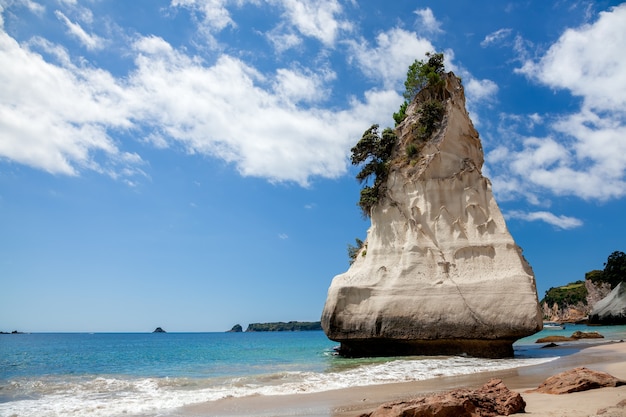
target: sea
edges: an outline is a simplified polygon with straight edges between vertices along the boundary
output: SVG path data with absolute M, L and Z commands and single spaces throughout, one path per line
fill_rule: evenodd
M 379 358 L 346 359 L 336 355 L 337 343 L 329 340 L 322 331 L 238 333 L 41 333 L 0 335 L 0 417 L 32 417 L 73 416 L 100 417 L 176 415 L 176 410 L 186 406 L 229 398 L 310 393 L 351 387 L 424 380 L 432 378 L 515 368 L 544 363 L 557 358 L 550 349 L 542 349 L 535 342 L 537 338 L 554 334 L 569 335 L 574 331 L 598 331 L 606 337 L 601 341 L 626 339 L 626 326 L 596 327 L 570 325 L 564 330 L 546 329 L 535 335 L 514 343 L 515 357 L 506 359 L 487 359 L 464 356 Z

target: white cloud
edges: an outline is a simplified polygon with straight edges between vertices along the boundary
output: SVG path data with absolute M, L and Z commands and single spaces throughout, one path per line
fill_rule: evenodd
M 123 89 L 108 73 L 95 69 L 73 67 L 69 62 L 67 52 L 42 40 L 35 40 L 32 44 L 58 57 L 63 66 L 56 66 L 45 61 L 42 56 L 20 45 L 3 31 L 0 32 L 0 86 L 0 138 L 0 156 L 29 166 L 56 174 L 78 175 L 82 169 L 90 169 L 116 177 L 122 172 L 140 173 L 141 159 L 135 154 L 123 152 L 109 135 L 106 129 L 126 129 L 132 126 L 123 105 Z
M 289 237 L 288 235 L 284 233 L 280 233 L 278 236 L 279 239 L 284 240 L 288 239 Z
M 510 211 L 505 213 L 505 217 L 512 219 L 518 219 L 526 221 L 543 221 L 556 227 L 564 230 L 576 228 L 582 226 L 583 222 L 577 218 L 565 216 L 558 216 L 546 211 L 529 212 L 517 211 Z
M 56 10 L 55 13 L 58 19 L 62 21 L 67 26 L 69 33 L 79 40 L 81 44 L 90 50 L 96 50 L 104 48 L 104 39 L 98 36 L 93 34 L 89 34 L 78 24 L 71 21 L 60 11 Z
M 335 0 L 171 0 L 171 6 L 185 8 L 201 14 L 201 28 L 209 39 L 213 41 L 211 34 L 219 32 L 229 26 L 237 27 L 228 10 L 230 4 L 240 5 L 250 3 L 259 5 L 263 2 L 282 9 L 284 21 L 268 34 L 268 38 L 281 52 L 300 43 L 299 38 L 290 30 L 294 29 L 304 36 L 314 38 L 318 40 L 327 46 L 333 46 L 340 32 L 353 30 L 351 22 L 342 18 L 343 9 L 339 1 Z M 279 41 L 287 41 L 286 45 Z
M 388 31 L 380 33 L 376 38 L 376 46 L 372 47 L 363 39 L 359 42 L 353 41 L 348 42 L 351 50 L 353 61 L 365 75 L 373 79 L 382 81 L 385 88 L 400 88 L 405 80 L 408 67 L 417 59 L 422 59 L 427 52 L 431 52 L 435 50 L 431 42 L 423 38 L 417 37 L 415 33 L 398 28 L 394 28 Z
M 569 89 L 574 95 L 584 98 L 584 106 L 588 109 L 626 112 L 626 54 L 617 52 L 626 50 L 626 3 L 610 11 L 600 13 L 599 19 L 595 23 L 586 25 L 576 29 L 568 29 L 538 62 L 527 61 L 519 71 L 553 88 Z
M 284 27 L 278 27 L 273 30 L 265 34 L 267 38 L 273 46 L 276 52 L 280 54 L 292 48 L 300 46 L 303 42 L 302 38 L 295 34 L 289 31 L 285 31 Z
M 504 28 L 488 34 L 485 38 L 480 44 L 483 48 L 494 44 L 500 43 L 511 35 L 512 29 L 508 28 Z
M 325 109 L 319 106 L 336 74 L 324 68 L 314 70 L 278 69 L 273 73 L 263 74 L 235 57 L 223 55 L 209 67 L 200 59 L 177 50 L 164 40 L 154 36 L 138 38 L 134 44 L 135 68 L 119 80 L 104 70 L 74 65 L 66 50 L 42 39 L 35 39 L 28 45 L 20 45 L 6 33 L 0 32 L 0 61 L 7 64 L 0 67 L 0 135 L 0 156 L 24 164 L 56 174 L 77 175 L 87 168 L 132 183 L 128 176 L 144 175 L 141 169 L 143 162 L 138 155 L 123 151 L 124 143 L 113 139 L 120 133 L 128 133 L 141 143 L 163 149 L 171 147 L 222 159 L 233 164 L 242 175 L 262 177 L 272 181 L 293 181 L 306 186 L 312 177 L 336 177 L 345 174 L 348 149 L 366 127 L 399 105 L 400 97 L 395 91 L 367 91 L 364 100 L 352 99 L 346 109 Z M 53 56 L 58 64 L 49 63 L 33 49 L 43 50 L 47 56 Z
M 478 80 L 474 78 L 470 77 L 468 81 L 464 83 L 467 96 L 474 102 L 489 101 L 494 99 L 499 89 L 496 83 L 488 79 Z
M 420 21 L 417 25 L 417 30 L 420 32 L 435 34 L 443 32 L 441 28 L 441 24 L 435 17 L 431 9 L 430 8 L 418 9 L 413 12 L 418 16 Z
M 602 201 L 626 196 L 626 88 L 626 55 L 616 52 L 626 50 L 626 3 L 599 15 L 596 22 L 565 31 L 562 35 L 537 62 L 526 61 L 519 72 L 551 88 L 567 90 L 582 99 L 580 109 L 568 115 L 540 115 L 532 114 L 525 119 L 529 122 L 526 128 L 531 128 L 538 124 L 547 129 L 547 133 L 539 137 L 525 137 L 511 128 L 505 128 L 499 132 L 505 140 L 500 144 L 508 148 L 508 160 L 504 162 L 491 160 L 498 168 L 499 175 L 507 178 L 516 177 L 524 180 L 526 190 L 519 190 L 523 194 L 531 188 L 561 195 L 573 195 L 585 199 L 596 199 Z
M 265 177 L 272 181 L 295 181 L 305 186 L 311 176 L 336 177 L 344 173 L 346 168 L 346 152 L 363 127 L 379 116 L 381 109 L 389 109 L 391 100 L 398 98 L 396 93 L 366 93 L 366 103 L 354 101 L 349 109 L 337 112 L 314 107 L 306 108 L 298 107 L 301 101 L 311 104 L 321 99 L 318 90 L 324 90 L 322 82 L 329 74 L 302 73 L 281 69 L 274 74 L 262 75 L 238 59 L 223 54 L 212 67 L 205 67 L 191 58 L 174 50 L 163 39 L 151 38 L 137 41 L 137 50 L 142 54 L 136 59 L 137 70 L 131 78 L 135 102 L 143 104 L 140 111 L 146 123 L 158 125 L 163 137 L 184 145 L 188 151 L 212 155 L 235 164 L 242 175 Z M 270 85 L 271 89 L 263 89 L 262 85 Z
M 218 32 L 229 26 L 235 27 L 236 25 L 232 19 L 229 12 L 226 7 L 230 0 L 171 0 L 171 6 L 174 7 L 186 8 L 192 11 L 200 12 L 203 16 L 202 23 L 203 28 L 209 32 Z
M 45 6 L 42 5 L 32 0 L 15 0 L 13 4 L 21 5 L 26 8 L 31 12 L 38 15 L 42 15 L 45 11 Z
M 271 4 L 276 4 L 282 6 L 287 22 L 298 30 L 303 35 L 317 39 L 327 46 L 332 46 L 335 42 L 340 32 L 352 30 L 352 25 L 348 20 L 340 19 L 343 12 L 341 5 L 337 0 L 267 0 Z
M 282 98 L 283 102 L 294 104 L 294 105 L 301 102 L 306 103 L 311 103 L 322 100 L 329 93 L 324 86 L 324 82 L 329 78 L 333 78 L 332 73 L 326 77 L 322 74 L 313 73 L 309 71 L 303 72 L 298 72 L 286 69 L 278 69 L 276 75 L 274 86 L 274 91 L 278 98 Z

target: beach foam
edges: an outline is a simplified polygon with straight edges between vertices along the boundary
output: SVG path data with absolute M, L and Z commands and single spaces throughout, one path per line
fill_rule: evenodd
M 104 417 L 152 414 L 193 404 L 227 398 L 312 393 L 351 387 L 425 380 L 438 377 L 471 374 L 482 372 L 508 369 L 545 363 L 557 358 L 499 359 L 490 360 L 465 357 L 403 359 L 362 365 L 324 372 L 288 372 L 233 378 L 128 378 L 99 376 L 95 377 L 47 377 L 34 380 L 14 380 L 0 390 L 4 402 L 0 403 L 0 415 L 25 417 L 72 416 L 83 416 Z

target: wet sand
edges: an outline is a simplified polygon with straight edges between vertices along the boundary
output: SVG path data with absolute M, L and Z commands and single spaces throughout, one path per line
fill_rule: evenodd
M 419 397 L 430 393 L 446 391 L 457 388 L 477 388 L 496 376 L 502 379 L 508 388 L 521 393 L 527 404 L 526 415 L 533 417 L 572 417 L 595 416 L 602 409 L 613 407 L 626 398 L 626 386 L 615 388 L 606 388 L 563 395 L 529 393 L 525 391 L 535 388 L 551 375 L 580 366 L 599 371 L 607 372 L 616 377 L 626 380 L 626 342 L 609 342 L 602 344 L 580 344 L 549 348 L 554 357 L 568 354 L 554 361 L 539 365 L 507 370 L 452 377 L 442 377 L 423 381 L 360 387 L 306 394 L 277 396 L 262 396 L 226 399 L 187 407 L 172 415 L 190 417 L 256 417 L 288 417 L 295 416 L 318 417 L 356 417 L 375 408 L 384 402 Z M 619 410 L 608 410 L 602 417 L 626 416 L 626 407 Z M 569 354 L 574 348 L 577 352 Z

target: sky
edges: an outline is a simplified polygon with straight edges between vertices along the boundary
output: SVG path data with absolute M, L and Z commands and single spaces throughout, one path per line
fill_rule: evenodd
M 535 272 L 539 298 L 550 288 L 585 278 L 585 272 L 602 268 L 612 251 L 626 251 L 626 3 L 598 0 L 461 1 L 251 0 L 0 0 L 0 330 L 36 332 L 145 332 L 159 326 L 168 331 L 224 331 L 240 323 L 319 319 L 331 279 L 348 269 L 347 245 L 364 238 L 370 224 L 357 207 L 360 187 L 349 161 L 350 149 L 371 125 L 393 126 L 392 114 L 401 106 L 407 67 L 428 52 L 444 52 L 446 68 L 462 78 L 471 119 L 479 132 L 485 154 L 484 175 L 488 177 L 511 234 Z

